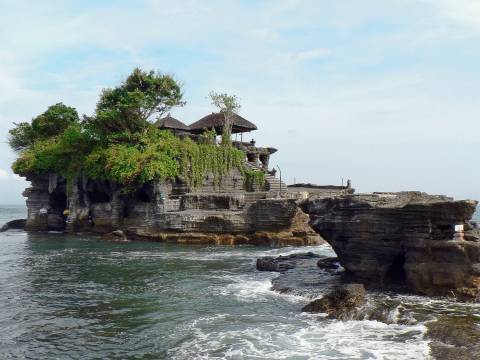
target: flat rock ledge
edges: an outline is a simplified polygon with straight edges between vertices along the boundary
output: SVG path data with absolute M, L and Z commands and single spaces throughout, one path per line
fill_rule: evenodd
M 306 260 L 319 258 L 320 256 L 311 252 L 306 253 L 302 253 L 294 254 L 286 256 L 270 257 L 266 257 L 258 258 L 256 262 L 256 266 L 257 270 L 261 271 L 278 272 L 284 272 L 291 269 L 294 269 L 300 260 Z
M 25 219 L 15 219 L 17 220 L 13 220 L 6 223 L 0 228 L 0 232 L 4 232 L 10 230 L 24 230 L 26 225 L 27 220 Z
M 456 201 L 448 197 L 430 195 L 418 192 L 401 192 L 395 193 L 351 194 L 336 196 L 314 196 L 302 202 L 301 207 L 310 217 L 310 224 L 317 233 L 330 244 L 338 256 L 340 263 L 355 279 L 368 284 L 376 284 L 380 287 L 394 283 L 405 284 L 410 291 L 431 296 L 452 296 L 460 300 L 471 300 L 478 301 L 480 297 L 480 236 L 476 225 L 470 221 L 478 202 L 469 200 Z
M 272 279 L 272 290 L 282 293 L 305 297 L 313 300 L 327 294 L 337 286 L 341 286 L 347 281 L 344 269 L 337 263 L 337 259 L 323 256 L 311 252 L 297 253 L 285 256 L 271 257 L 270 256 L 258 258 L 256 264 L 257 271 L 267 271 L 280 273 L 278 277 Z

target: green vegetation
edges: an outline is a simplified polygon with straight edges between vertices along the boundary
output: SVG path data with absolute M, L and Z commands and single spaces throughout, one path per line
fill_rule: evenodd
M 245 177 L 245 185 L 246 189 L 250 191 L 254 190 L 255 186 L 258 189 L 263 189 L 265 185 L 266 180 L 264 172 L 245 168 L 243 172 L 243 174 Z
M 126 191 L 132 191 L 153 180 L 173 180 L 178 178 L 186 182 L 193 188 L 200 186 L 208 173 L 213 175 L 215 185 L 220 185 L 223 177 L 235 168 L 241 171 L 246 180 L 245 186 L 251 188 L 253 184 L 263 187 L 265 180 L 263 172 L 246 169 L 244 165 L 245 154 L 229 144 L 215 145 L 215 131 L 208 131 L 201 135 L 197 143 L 189 139 L 180 139 L 167 130 L 159 130 L 148 121 L 153 115 L 160 116 L 174 106 L 183 105 L 181 87 L 172 77 L 153 72 L 146 72 L 137 69 L 119 86 L 102 92 L 94 115 L 80 120 L 75 109 L 61 104 L 53 105 L 44 113 L 33 119 L 31 123 L 19 123 L 10 132 L 9 143 L 13 149 L 19 153 L 19 157 L 12 166 L 14 172 L 22 176 L 54 172 L 64 177 L 70 182 L 76 177 L 84 174 L 93 179 L 112 181 L 124 186 Z
M 151 125 L 149 120 L 154 116 L 160 117 L 173 107 L 183 105 L 181 87 L 173 77 L 152 71 L 146 72 L 137 68 L 132 73 L 121 85 L 111 89 L 104 89 L 101 94 L 94 117 L 85 117 L 85 126 L 95 138 L 103 142 L 134 142 L 134 134 L 145 132 Z
M 59 102 L 58 104 L 51 106 L 43 113 L 34 118 L 31 123 L 24 122 L 17 124 L 15 128 L 10 130 L 8 141 L 14 151 L 20 152 L 34 145 L 35 142 L 39 140 L 46 140 L 61 134 L 70 126 L 79 123 L 79 117 L 77 112 L 74 108 L 66 106 Z

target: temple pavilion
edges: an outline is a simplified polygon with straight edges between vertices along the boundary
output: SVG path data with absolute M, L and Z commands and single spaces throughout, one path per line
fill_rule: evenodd
M 258 130 L 257 126 L 248 120 L 237 114 L 233 114 L 232 134 L 236 135 L 240 135 L 240 141 L 232 141 L 232 145 L 246 153 L 247 163 L 250 167 L 260 169 L 268 173 L 270 156 L 278 150 L 271 147 L 256 147 L 253 139 L 248 142 L 243 142 L 243 134 Z M 214 130 L 218 134 L 222 134 L 225 121 L 223 113 L 212 113 L 203 117 L 197 121 L 188 125 L 179 120 L 174 118 L 169 114 L 165 117 L 158 120 L 155 124 L 159 129 L 168 129 L 178 136 L 184 137 L 188 136 L 195 140 L 199 135 L 208 130 Z

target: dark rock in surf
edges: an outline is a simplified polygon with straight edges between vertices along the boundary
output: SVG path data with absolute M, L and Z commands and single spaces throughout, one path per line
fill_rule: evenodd
M 319 299 L 313 301 L 302 308 L 302 311 L 316 313 L 326 313 L 330 317 L 342 320 L 350 319 L 356 314 L 358 310 L 365 302 L 366 292 L 364 286 L 361 284 L 345 284 L 347 285 L 336 286 L 331 292 Z
M 257 259 L 256 264 L 256 266 L 257 270 L 262 271 L 277 272 L 281 272 L 289 270 L 294 268 L 294 265 L 289 263 L 279 262 L 276 258 L 272 257 L 264 257 Z
M 328 257 L 330 258 L 326 258 L 318 260 L 317 265 L 320 268 L 329 271 L 334 271 L 339 269 L 340 267 L 339 261 L 338 257 Z
M 256 269 L 260 271 L 283 272 L 295 268 L 298 262 L 304 260 L 319 258 L 319 255 L 309 252 L 307 253 L 302 253 L 294 254 L 286 256 L 272 257 L 266 257 L 258 258 L 256 264 Z
M 26 225 L 27 220 L 25 219 L 16 219 L 18 220 L 13 220 L 8 222 L 4 225 L 2 227 L 0 230 L 0 232 L 2 232 L 13 229 L 18 230 L 24 230 Z

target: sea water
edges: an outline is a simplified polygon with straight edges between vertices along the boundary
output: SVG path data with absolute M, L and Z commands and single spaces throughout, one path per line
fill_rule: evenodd
M 386 299 L 394 298 L 397 302 L 386 321 L 363 320 L 359 321 L 339 321 L 299 311 L 311 300 L 305 297 L 279 294 L 271 290 L 271 280 L 279 274 L 255 271 L 255 258 L 268 255 L 274 256 L 302 251 L 312 251 L 321 255 L 331 256 L 334 252 L 327 246 L 273 249 L 249 246 L 225 247 L 195 246 L 147 242 L 111 243 L 92 236 L 70 236 L 59 234 L 28 234 L 22 231 L 8 231 L 0 235 L 0 358 L 53 359 L 317 359 L 429 359 L 429 341 L 425 335 L 425 322 L 446 313 L 480 317 L 480 307 L 473 305 L 458 305 L 442 300 L 432 300 L 417 296 L 399 296 L 376 294 Z M 24 207 L 0 207 L 0 222 L 24 217 Z

